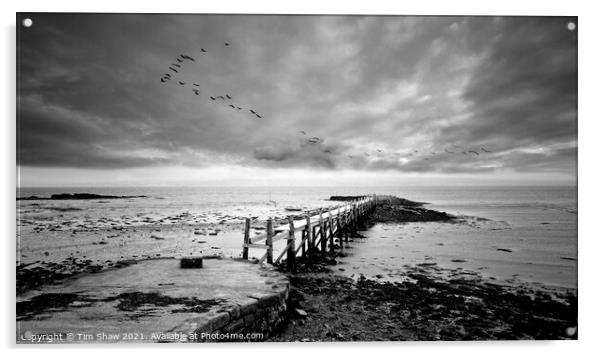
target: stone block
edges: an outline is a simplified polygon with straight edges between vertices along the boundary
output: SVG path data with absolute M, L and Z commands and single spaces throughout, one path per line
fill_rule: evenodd
M 244 316 L 249 314 L 253 314 L 257 311 L 258 307 L 258 300 L 253 299 L 249 299 L 249 300 L 243 303 L 239 304 L 240 308 L 240 316 Z
M 182 258 L 180 261 L 180 268 L 183 269 L 199 269 L 203 267 L 203 258 L 199 257 L 185 257 L 187 258 Z

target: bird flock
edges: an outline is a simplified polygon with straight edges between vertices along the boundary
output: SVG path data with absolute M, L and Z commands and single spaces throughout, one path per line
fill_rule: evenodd
M 402 157 L 410 158 L 411 157 L 422 157 L 423 160 L 430 160 L 430 157 L 424 155 L 435 156 L 445 154 L 457 154 L 479 156 L 482 154 L 491 153 L 493 152 L 481 146 L 479 149 L 464 149 L 457 145 L 455 145 L 450 148 L 446 148 L 442 151 L 427 151 L 413 150 L 412 152 L 404 154 L 403 153 L 395 152 L 390 153 L 381 148 L 371 151 L 363 152 L 364 157 L 383 157 L 387 155 L 391 155 L 398 159 Z M 304 138 L 307 143 L 313 145 L 320 145 L 326 140 L 316 136 L 309 136 L 305 130 L 298 131 Z M 354 159 L 362 156 L 362 154 L 355 154 L 351 153 L 346 156 L 350 159 Z M 321 151 L 328 154 L 333 154 L 332 149 L 325 148 Z
M 197 96 L 201 96 L 201 84 L 194 82 L 189 82 L 181 78 L 181 72 L 188 63 L 197 62 L 195 58 L 187 54 L 180 54 L 175 60 L 175 62 L 166 67 L 169 70 L 160 77 L 160 82 L 165 84 L 173 80 L 178 76 L 177 83 L 181 86 L 189 86 L 193 94 Z M 231 109 L 239 111 L 248 111 L 254 118 L 262 119 L 264 116 L 256 110 L 252 108 L 246 108 L 238 104 L 234 104 L 234 98 L 232 94 L 229 93 L 225 94 L 212 94 L 207 96 L 211 101 L 222 102 Z M 199 53 L 201 57 L 210 51 L 201 46 Z M 224 47 L 229 47 L 232 45 L 228 42 L 224 42 Z
M 420 158 L 423 160 L 430 160 L 430 158 L 439 155 L 456 155 L 454 154 L 478 156 L 493 152 L 483 147 L 477 149 L 471 148 L 463 148 L 458 145 L 454 145 L 441 151 L 414 150 L 411 152 L 404 154 L 397 152 L 388 152 L 383 149 L 378 149 L 362 153 L 364 157 L 380 157 L 391 156 L 397 159 L 406 158 Z M 175 60 L 175 62 L 166 67 L 169 70 L 160 77 L 160 82 L 166 84 L 172 81 L 176 81 L 181 86 L 188 86 L 193 94 L 197 96 L 201 96 L 201 84 L 193 81 L 188 81 L 181 77 L 181 73 L 184 68 L 191 63 L 196 62 L 195 58 L 187 54 L 180 54 Z M 256 109 L 245 107 L 235 103 L 234 96 L 230 93 L 223 94 L 211 94 L 207 96 L 212 102 L 222 103 L 232 110 L 247 112 L 253 117 L 259 119 L 264 118 L 263 114 L 259 113 Z M 309 135 L 306 130 L 297 131 L 303 138 L 307 145 L 319 147 L 325 142 L 324 138 Z M 355 159 L 361 157 L 361 153 L 350 153 L 346 155 L 350 159 Z M 199 56 L 205 56 L 209 51 L 202 46 L 199 51 Z M 334 154 L 333 150 L 322 146 L 321 151 L 327 154 Z M 231 47 L 230 42 L 224 42 L 223 47 Z

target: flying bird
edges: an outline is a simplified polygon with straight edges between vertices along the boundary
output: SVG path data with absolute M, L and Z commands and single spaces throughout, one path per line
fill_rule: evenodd
M 190 57 L 191 56 L 181 54 L 180 57 L 184 58 L 182 59 L 187 59 L 193 61 L 195 61 L 194 58 Z
M 228 99 L 232 99 L 232 97 L 228 94 L 226 94 L 226 96 Z
M 305 131 L 299 131 L 299 133 L 304 134 L 302 135 L 307 135 Z
M 206 53 L 204 52 L 208 52 L 203 48 L 201 48 L 201 52 Z
M 377 149 L 377 152 L 381 153 L 382 151 L 382 149 Z
M 195 95 L 199 95 L 200 93 L 200 91 L 196 89 L 193 89 L 193 93 L 194 91 Z
M 231 45 L 227 42 L 225 42 L 224 44 L 225 46 L 229 46 Z
M 199 85 L 200 84 L 194 83 L 193 84 L 193 85 L 198 87 Z
M 235 106 L 231 104 L 230 103 L 229 107 L 234 108 L 235 108 Z
M 250 112 L 254 114 L 257 114 L 254 110 L 250 109 Z
M 180 58 L 176 58 L 176 59 L 179 63 L 183 63 L 183 62 Z
M 470 150 L 466 152 L 471 153 L 472 153 L 478 156 L 479 154 L 479 153 L 475 151 Z
M 210 95 L 211 100 L 214 100 L 215 102 L 216 98 L 212 96 L 211 96 Z
M 217 96 L 217 98 L 222 98 L 220 99 L 225 100 L 224 96 Z
M 237 107 L 238 110 L 242 110 L 242 108 L 241 107 Z
M 178 71 L 172 67 L 169 67 L 169 69 L 177 73 L 178 73 Z
M 325 153 L 332 153 L 332 151 L 328 149 L 322 151 Z
M 162 77 L 161 80 L 162 83 L 165 83 L 167 79 L 164 77 Z
M 175 63 L 171 65 L 179 68 L 181 68 L 181 65 L 177 63 Z
M 185 85 L 185 82 L 179 81 L 180 86 L 181 85 Z
M 481 150 L 484 152 L 490 153 L 491 151 L 484 149 L 486 148 L 481 147 Z

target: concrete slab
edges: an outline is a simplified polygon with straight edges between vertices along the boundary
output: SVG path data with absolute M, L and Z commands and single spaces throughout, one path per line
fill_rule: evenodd
M 145 260 L 129 267 L 75 277 L 59 285 L 52 286 L 17 297 L 17 343 L 33 343 L 35 339 L 74 343 L 107 342 L 153 342 L 170 338 L 166 333 L 180 340 L 176 334 L 189 335 L 205 326 L 208 332 L 239 318 L 242 310 L 261 308 L 272 300 L 280 298 L 288 292 L 288 280 L 282 273 L 246 261 L 230 259 L 213 259 L 205 260 L 203 269 L 181 269 L 179 260 L 173 259 Z

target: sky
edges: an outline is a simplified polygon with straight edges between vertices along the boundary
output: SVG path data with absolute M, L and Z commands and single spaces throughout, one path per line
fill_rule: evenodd
M 577 142 L 577 36 L 576 17 L 483 17 L 215 15 L 19 14 L 18 19 L 32 18 L 32 27 L 19 26 L 17 36 L 17 161 L 20 186 L 237 185 L 347 185 L 576 184 Z

